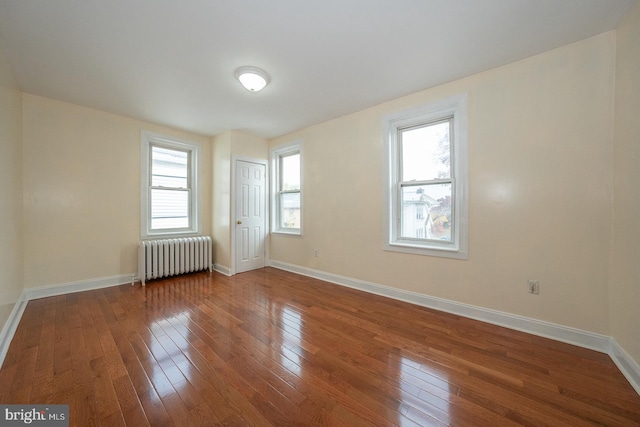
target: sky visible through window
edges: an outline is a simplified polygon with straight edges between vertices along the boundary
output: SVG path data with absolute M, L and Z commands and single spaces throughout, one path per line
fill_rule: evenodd
M 282 158 L 282 189 L 286 191 L 293 190 L 300 190 L 300 154 L 299 153 L 291 155 Z
M 402 130 L 402 174 L 401 181 L 422 181 L 451 178 L 450 167 L 449 121 L 432 125 Z M 443 197 L 449 194 L 446 186 L 440 193 L 439 197 Z

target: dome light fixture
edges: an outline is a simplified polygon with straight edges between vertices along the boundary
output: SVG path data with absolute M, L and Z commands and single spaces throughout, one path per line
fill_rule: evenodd
M 270 81 L 269 75 L 263 70 L 259 68 L 251 66 L 243 66 L 235 70 L 235 76 L 246 89 L 252 92 L 257 92 L 263 89 Z

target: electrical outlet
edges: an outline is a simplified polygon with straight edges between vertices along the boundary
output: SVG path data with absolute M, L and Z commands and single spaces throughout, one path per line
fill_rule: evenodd
M 318 257 L 319 255 L 319 250 L 317 249 L 314 250 L 315 257 Z
M 539 294 L 539 281 L 530 279 L 529 281 L 528 279 L 528 292 L 532 294 Z

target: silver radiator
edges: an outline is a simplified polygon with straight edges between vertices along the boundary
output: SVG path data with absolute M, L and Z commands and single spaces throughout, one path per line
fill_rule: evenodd
M 212 261 L 212 239 L 208 236 L 202 237 L 192 237 L 143 241 L 139 242 L 138 259 L 138 277 L 144 287 L 147 280 L 204 270 L 211 271 Z

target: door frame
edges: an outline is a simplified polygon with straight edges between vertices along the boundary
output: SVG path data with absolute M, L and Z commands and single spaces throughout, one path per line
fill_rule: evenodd
M 238 161 L 248 162 L 265 166 L 265 190 L 264 194 L 265 218 L 264 230 L 265 232 L 264 238 L 265 246 L 265 266 L 268 266 L 269 239 L 270 215 L 269 195 L 270 191 L 270 177 L 269 164 L 268 160 L 236 155 L 232 155 L 231 162 L 230 208 L 230 216 L 229 220 L 230 234 L 230 269 L 229 276 L 236 275 L 236 210 L 237 182 L 236 174 Z

